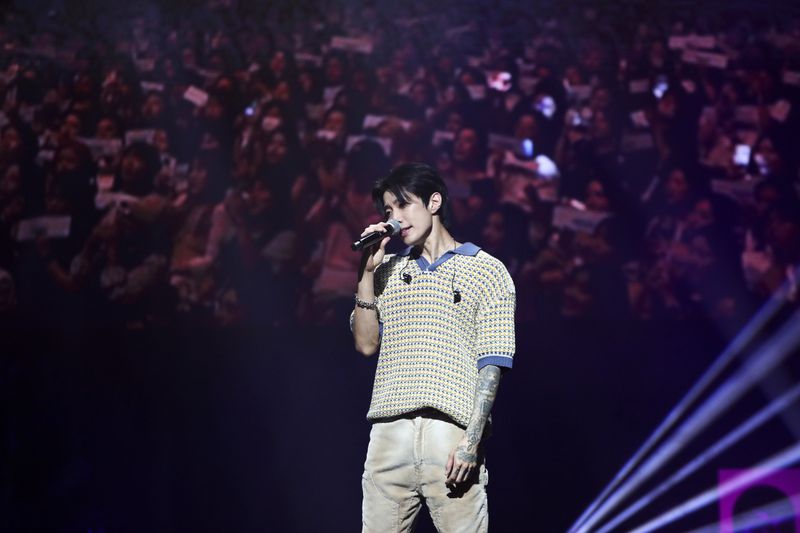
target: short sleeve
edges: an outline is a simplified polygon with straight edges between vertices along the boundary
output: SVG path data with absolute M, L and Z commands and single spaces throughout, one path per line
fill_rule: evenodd
M 515 324 L 514 317 L 516 305 L 516 294 L 513 281 L 503 266 L 502 271 L 498 273 L 495 281 L 486 293 L 487 300 L 479 311 L 477 319 L 477 365 L 479 370 L 487 365 L 494 365 L 504 368 L 511 368 L 515 351 Z

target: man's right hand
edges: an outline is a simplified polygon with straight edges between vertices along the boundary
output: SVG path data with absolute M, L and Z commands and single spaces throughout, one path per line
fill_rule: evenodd
M 362 271 L 372 273 L 382 261 L 385 254 L 385 247 L 391 238 L 388 235 L 381 240 L 379 244 L 368 247 L 363 250 L 362 259 Z M 383 232 L 387 231 L 386 223 L 380 223 L 367 226 L 359 237 L 363 237 L 370 233 L 378 231 Z

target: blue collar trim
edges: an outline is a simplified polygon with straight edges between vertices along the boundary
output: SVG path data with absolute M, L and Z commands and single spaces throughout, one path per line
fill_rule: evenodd
M 475 256 L 481 249 L 480 247 L 470 242 L 466 242 L 453 250 L 449 250 L 444 254 L 449 254 L 453 253 L 461 255 L 471 256 Z M 414 246 L 409 246 L 396 254 L 399 256 L 406 256 L 411 254 L 413 250 Z
M 456 255 L 475 256 L 480 251 L 480 247 L 470 242 L 466 242 L 459 246 L 453 250 L 448 250 L 431 265 L 425 258 L 420 255 L 416 257 L 416 262 L 421 271 L 433 271 L 445 262 Z M 413 252 L 413 246 L 410 246 L 398 253 L 398 256 L 409 256 L 414 257 Z

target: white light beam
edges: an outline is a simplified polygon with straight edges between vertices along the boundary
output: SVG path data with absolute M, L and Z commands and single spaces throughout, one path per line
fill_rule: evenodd
M 738 442 L 771 418 L 786 409 L 800 397 L 800 383 L 792 388 L 766 406 L 687 464 L 666 481 L 628 507 L 621 513 L 601 528 L 597 533 L 607 533 L 633 515 L 675 485 L 696 471 L 722 452 Z
M 711 503 L 742 487 L 753 483 L 763 476 L 765 472 L 777 470 L 787 467 L 800 460 L 800 441 L 765 460 L 748 471 L 716 487 L 709 489 L 633 530 L 631 533 L 648 533 L 675 521 L 690 513 Z
M 673 409 L 661 424 L 589 506 L 571 527 L 569 531 L 574 533 L 588 518 L 626 476 L 640 463 L 642 459 L 685 413 L 691 405 L 722 372 L 739 353 L 752 341 L 756 334 L 762 330 L 767 323 L 784 304 L 790 285 L 787 280 L 771 297 L 731 342 L 725 350 L 702 376 L 698 381 Z M 795 273 L 795 279 L 800 278 L 800 267 Z
M 718 388 L 675 432 L 633 475 L 614 492 L 607 499 L 579 528 L 579 532 L 587 532 L 612 509 L 677 453 L 706 426 L 712 422 L 730 405 L 740 398 L 745 392 L 764 377 L 787 357 L 800 341 L 800 310 L 794 312 L 777 333 L 756 351 L 741 369 Z

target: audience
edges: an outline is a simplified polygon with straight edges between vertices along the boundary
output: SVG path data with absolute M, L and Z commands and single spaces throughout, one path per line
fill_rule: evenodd
M 654 13 L 639 17 L 610 5 L 531 9 L 520 1 L 485 11 L 479 4 L 434 6 L 420 1 L 386 6 L 380 13 L 368 3 L 320 4 L 308 12 L 281 1 L 267 7 L 236 0 L 209 0 L 165 8 L 110 1 L 81 16 L 57 6 L 41 13 L 33 7 L 7 7 L 0 29 L 0 318 L 26 317 L 51 324 L 102 323 L 137 328 L 181 322 L 201 325 L 336 323 L 351 304 L 359 258 L 348 245 L 364 226 L 380 219 L 370 200 L 370 184 L 396 164 L 416 160 L 435 164 L 451 187 L 454 236 L 474 242 L 504 261 L 517 284 L 519 321 L 573 317 L 629 319 L 740 319 L 785 282 L 796 288 L 795 270 L 800 264 L 800 212 L 797 138 L 800 104 L 800 43 L 797 19 L 775 20 L 743 10 L 716 17 L 698 7 L 691 26 L 676 14 Z

